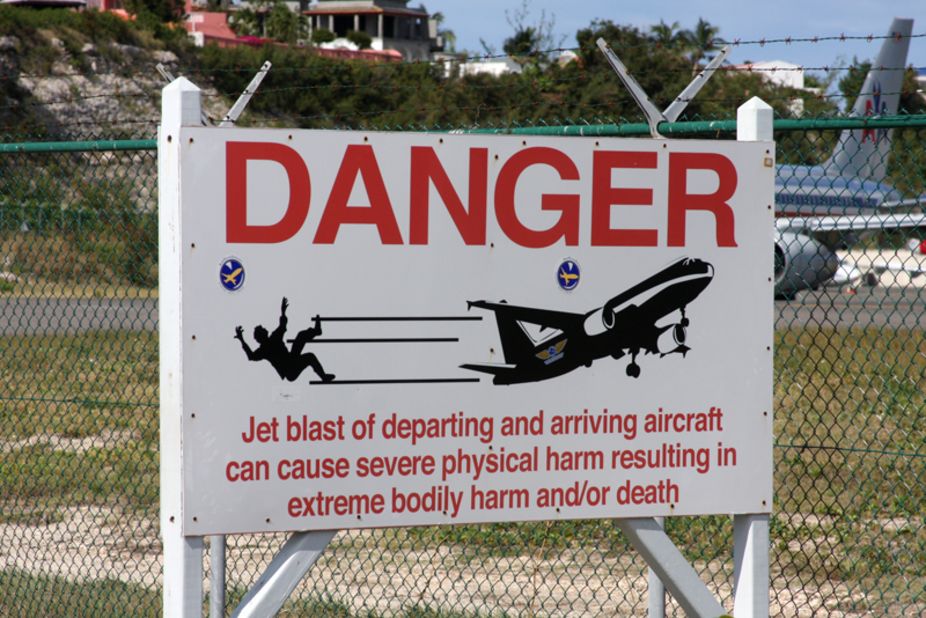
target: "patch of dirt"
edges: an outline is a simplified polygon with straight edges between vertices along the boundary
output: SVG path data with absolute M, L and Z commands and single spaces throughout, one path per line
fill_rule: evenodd
M 126 445 L 140 438 L 137 432 L 129 430 L 104 430 L 100 434 L 79 438 L 63 436 L 56 434 L 43 434 L 30 436 L 19 440 L 0 440 L 0 453 L 11 453 L 28 448 L 39 446 L 48 446 L 54 451 L 81 454 L 93 449 L 111 448 Z
M 645 616 L 647 607 L 647 567 L 636 554 L 613 556 L 590 549 L 569 549 L 547 557 L 531 556 L 502 557 L 482 555 L 476 548 L 442 545 L 427 549 L 407 546 L 395 530 L 340 532 L 297 590 L 298 596 L 332 599 L 361 614 L 372 611 L 388 616 L 402 615 L 417 606 L 437 611 L 485 615 L 625 615 Z M 108 507 L 76 507 L 62 510 L 62 521 L 48 525 L 0 524 L 0 569 L 17 569 L 33 574 L 60 577 L 77 582 L 111 578 L 156 589 L 161 583 L 161 547 L 156 520 Z M 770 589 L 771 616 L 840 616 L 846 618 L 872 615 L 866 594 L 841 582 L 826 582 L 816 585 L 802 578 L 776 573 Z M 243 589 L 253 584 L 286 539 L 285 534 L 236 535 L 228 538 L 227 587 Z M 732 563 L 717 561 L 695 565 L 715 595 L 732 599 Z M 917 616 L 926 614 L 925 604 L 885 611 L 889 616 Z M 683 615 L 670 597 L 666 615 Z M 204 588 L 208 590 L 208 547 L 204 561 Z

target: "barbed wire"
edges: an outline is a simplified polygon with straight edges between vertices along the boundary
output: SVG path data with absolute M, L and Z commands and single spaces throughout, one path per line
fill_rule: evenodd
M 907 35 L 831 35 L 827 36 L 764 38 L 748 40 L 735 39 L 731 40 L 715 39 L 718 44 L 749 45 L 816 43 L 827 41 L 841 42 L 863 40 L 868 41 L 926 37 L 926 32 Z M 396 92 L 409 90 L 413 84 L 403 84 L 392 86 L 381 84 L 334 84 L 330 83 L 287 86 L 260 89 L 254 94 L 264 97 L 283 93 L 318 90 Z M 157 99 L 159 92 L 123 92 L 77 95 L 47 100 L 27 100 L 0 107 L 3 110 L 64 105 L 100 99 L 144 98 Z M 753 63 L 722 66 L 709 71 L 769 74 L 802 71 L 848 71 L 865 68 L 867 64 L 851 66 L 797 66 L 789 67 L 771 66 L 757 67 Z M 792 101 L 797 98 L 829 100 L 857 97 L 861 94 L 823 93 L 808 93 L 804 96 L 791 94 L 765 98 L 770 101 Z M 15 74 L 21 78 L 38 79 L 52 77 L 80 77 L 118 74 L 133 79 L 142 74 L 137 73 L 126 76 L 124 72 L 98 73 L 76 71 L 52 76 L 26 73 Z M 205 77 L 227 73 L 254 73 L 254 67 L 237 67 L 206 69 L 191 67 L 191 74 Z M 430 60 L 407 63 L 372 63 L 367 68 L 377 67 L 397 72 L 423 65 L 443 65 L 441 61 Z M 546 84 L 557 85 L 587 81 L 591 75 L 583 71 L 574 76 L 542 77 L 546 83 L 540 87 L 540 92 L 547 91 Z M 351 116 L 358 117 L 393 114 L 404 110 L 399 108 L 352 112 Z M 509 54 L 479 54 L 456 59 L 464 61 L 508 58 Z M 274 73 L 298 73 L 314 71 L 313 67 L 290 67 L 274 67 Z M 581 50 L 579 47 L 555 47 L 538 51 L 535 56 Z M 242 93 L 238 90 L 226 91 L 204 92 L 208 98 L 235 97 Z M 696 101 L 721 103 L 738 102 L 738 97 L 701 97 Z M 498 83 L 480 83 L 471 79 L 466 89 L 498 89 Z M 437 83 L 436 97 L 449 91 L 447 87 L 453 81 L 443 80 Z M 457 106 L 457 110 L 464 111 L 477 109 L 496 110 L 511 107 Z M 913 67 L 883 67 L 876 67 L 882 71 L 906 71 Z M 649 47 L 660 44 L 650 39 L 636 45 Z M 900 91 L 880 94 L 884 96 L 909 94 L 913 92 Z M 300 118 L 332 118 L 329 113 Z M 678 97 L 676 101 L 689 103 L 696 99 Z M 420 112 L 432 112 L 441 108 L 421 108 Z M 677 71 L 681 73 L 690 70 L 686 67 Z M 593 104 L 584 104 L 585 108 L 597 106 Z
M 640 47 L 655 47 L 683 52 L 688 51 L 699 51 L 706 52 L 715 51 L 725 45 L 737 47 L 756 45 L 762 47 L 774 44 L 793 44 L 810 43 L 863 41 L 872 42 L 879 40 L 892 39 L 896 40 L 926 38 L 926 33 L 875 35 L 842 35 L 818 35 L 801 37 L 789 36 L 773 38 L 744 39 L 738 38 L 729 39 L 721 38 L 713 39 L 712 44 L 706 47 L 685 49 L 680 46 L 668 45 L 650 39 L 634 44 L 623 43 L 619 46 L 622 50 Z M 569 52 L 577 53 L 584 49 L 580 46 L 566 47 L 559 46 L 535 51 L 520 57 L 505 53 L 487 53 L 456 56 L 446 60 L 419 60 L 399 63 L 373 62 L 369 60 L 371 67 L 400 70 L 396 67 L 411 66 L 432 66 L 443 67 L 449 62 L 466 63 L 513 58 L 526 60 Z M 230 72 L 242 72 L 253 73 L 257 70 L 253 67 L 232 67 L 234 68 L 194 69 L 199 74 Z M 854 67 L 835 67 L 823 66 L 768 69 L 751 69 L 754 70 L 850 70 Z M 116 71 L 105 73 L 75 71 L 67 73 L 61 73 L 51 77 L 98 75 L 122 75 Z M 313 67 L 275 67 L 275 72 L 288 71 L 293 72 L 312 71 Z M 48 74 L 20 73 L 17 76 L 31 78 L 49 78 Z M 908 67 L 882 67 L 881 70 L 906 70 Z M 291 47 L 288 49 L 303 49 L 312 54 L 314 47 Z M 737 70 L 728 65 L 715 70 Z M 316 53 L 317 58 L 326 57 Z M 926 67 L 914 67 L 920 69 Z
M 437 131 L 465 128 L 500 128 L 558 126 L 624 125 L 644 123 L 642 117 L 635 117 L 587 115 L 589 110 L 610 107 L 610 102 L 586 105 L 581 117 L 552 115 L 523 118 L 507 118 L 491 117 L 491 113 L 512 108 L 503 105 L 495 106 L 478 105 L 456 108 L 460 110 L 477 112 L 473 118 L 425 122 L 410 120 L 399 121 L 388 117 L 389 114 L 403 112 L 418 115 L 443 109 L 436 107 L 420 106 L 413 109 L 399 108 L 342 114 L 323 112 L 308 114 L 262 113 L 263 120 L 288 122 L 299 121 L 307 122 L 320 121 L 332 123 L 319 128 L 350 129 L 354 130 Z M 74 139 L 74 127 L 92 127 L 100 131 L 115 128 L 149 127 L 153 131 L 161 121 L 158 117 L 146 119 L 101 121 L 95 120 L 68 122 L 63 129 L 53 132 L 52 139 Z M 38 123 L 32 126 L 20 124 L 0 126 L 0 134 L 6 136 L 37 136 L 41 132 L 43 138 L 50 137 L 40 130 L 48 128 Z M 692 117 L 684 118 L 683 121 L 709 121 L 717 118 L 704 117 L 697 113 Z M 813 116 L 817 118 L 846 118 L 844 113 L 833 113 Z M 150 139 L 154 133 L 142 135 L 136 132 L 130 139 Z M 240 126 L 254 126 L 246 122 Z M 372 124 L 365 123 L 372 118 Z M 377 118 L 380 114 L 387 117 Z M 838 128 L 830 131 L 839 132 Z
M 912 33 L 908 35 L 896 33 L 885 35 L 868 34 L 864 35 L 847 35 L 843 33 L 837 35 L 817 35 L 806 37 L 800 37 L 788 36 L 775 38 L 743 39 L 738 38 L 730 39 L 714 38 L 709 46 L 690 50 L 712 51 L 726 45 L 732 45 L 737 47 L 754 45 L 763 46 L 781 43 L 789 45 L 799 43 L 846 42 L 862 40 L 872 42 L 877 40 L 892 39 L 897 40 L 922 38 L 926 37 L 926 33 Z M 527 58 L 547 56 L 567 52 L 578 52 L 583 50 L 581 46 L 564 47 L 557 46 L 534 51 L 521 57 Z M 635 44 L 621 43 L 620 48 L 649 47 L 655 46 L 665 49 L 676 49 L 680 51 L 685 51 L 679 46 L 671 44 L 667 45 L 657 40 L 648 39 Z M 459 61 L 495 60 L 509 58 L 512 54 L 502 53 L 485 53 L 459 57 Z M 417 61 L 422 64 L 443 63 L 440 61 Z
M 825 42 L 845 42 L 863 40 L 867 42 L 890 39 L 897 40 L 922 38 L 926 37 L 926 33 L 919 33 L 907 35 L 899 33 L 893 33 L 885 35 L 876 35 L 872 34 L 862 35 L 847 35 L 842 33 L 838 35 L 818 35 L 806 37 L 796 37 L 788 36 L 776 38 L 762 38 L 749 40 L 716 38 L 712 40 L 714 45 L 732 45 L 736 46 L 753 45 L 765 46 L 771 44 L 781 44 L 810 43 L 814 44 Z
M 0 111 L 72 104 L 88 100 L 134 98 L 148 98 L 154 100 L 158 95 L 157 91 L 150 93 L 115 93 L 84 95 L 71 95 L 65 98 L 46 100 L 28 100 L 0 107 Z M 849 94 L 837 93 L 815 93 L 795 88 L 794 93 L 763 97 L 766 102 L 785 101 L 789 102 L 798 99 L 806 99 L 829 100 L 846 99 L 875 94 L 874 92 L 862 92 Z M 742 100 L 741 94 L 719 97 L 700 96 L 690 97 L 675 97 L 672 101 L 690 103 L 696 101 L 700 102 L 725 103 L 737 104 Z M 289 86 L 276 88 L 261 88 L 254 92 L 243 92 L 255 96 L 268 96 L 276 94 L 315 90 L 321 86 Z M 235 90 L 226 92 L 202 93 L 203 98 L 225 98 L 240 95 L 240 91 Z M 353 114 L 385 114 L 398 112 L 401 108 L 357 112 Z M 902 91 L 880 92 L 880 96 L 912 95 L 915 91 Z M 412 85 L 389 86 L 387 90 L 394 92 L 413 89 Z M 384 91 L 381 87 L 374 88 L 368 85 L 349 86 L 350 89 Z M 439 88 L 432 96 L 439 97 L 448 90 Z M 599 104 L 583 104 L 587 107 L 598 105 L 613 105 L 613 101 Z M 445 108 L 445 106 L 436 106 L 422 111 L 432 111 Z M 474 106 L 465 107 L 455 106 L 456 110 L 474 109 Z M 498 107 L 510 108 L 510 105 Z M 563 80 L 564 83 L 573 80 Z M 261 110 L 264 114 L 269 112 Z
M 292 121 L 306 121 L 329 120 L 339 122 L 348 122 L 354 119 L 372 118 L 400 114 L 418 116 L 425 116 L 446 110 L 446 106 L 421 105 L 420 106 L 403 106 L 338 114 L 325 111 L 312 114 L 290 114 L 261 111 L 262 114 L 272 119 Z M 474 117 L 468 118 L 470 122 L 479 122 L 479 115 L 503 111 L 512 111 L 511 105 L 480 105 L 456 106 L 452 109 L 456 112 L 475 112 Z M 615 108 L 614 101 L 604 101 L 596 103 L 583 103 L 583 114 L 591 110 L 610 108 Z M 742 97 L 732 97 L 696 99 L 700 101 L 726 103 L 737 105 L 742 104 Z M 495 119 L 502 122 L 516 122 L 520 124 L 527 122 L 539 122 L 538 118 L 530 120 L 513 120 Z M 772 101 L 792 103 L 795 99 L 787 97 L 769 98 Z M 692 99 L 680 97 L 675 100 L 691 103 Z M 644 120 L 641 115 L 639 120 L 624 119 L 623 122 L 639 122 Z M 850 117 L 846 114 L 834 113 L 831 117 Z M 567 122 L 558 124 L 590 124 L 581 122 L 577 123 Z M 597 122 L 591 124 L 603 124 Z
M 890 72 L 913 70 L 913 71 L 926 70 L 926 67 L 893 67 L 875 66 L 865 63 L 859 65 L 849 66 L 812 66 L 796 65 L 792 67 L 782 67 L 778 66 L 766 67 L 757 67 L 753 65 L 757 63 L 743 63 L 739 65 L 731 65 L 723 66 L 709 70 L 719 72 L 727 71 L 734 72 L 778 72 L 799 71 L 803 72 L 808 71 L 822 71 L 826 72 L 837 71 L 868 70 L 874 70 Z

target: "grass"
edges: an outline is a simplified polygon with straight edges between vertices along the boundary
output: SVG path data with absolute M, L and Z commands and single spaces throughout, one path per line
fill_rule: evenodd
M 98 579 L 82 583 L 77 583 L 56 577 L 31 575 L 18 570 L 0 571 L 0 617 L 41 616 L 48 618 L 67 618 L 82 617 L 105 618 L 122 618 L 126 616 L 157 618 L 161 616 L 161 606 L 160 591 L 109 579 Z
M 922 575 L 926 570 L 926 529 L 924 525 L 926 424 L 921 421 L 926 404 L 926 338 L 922 332 L 797 328 L 777 333 L 775 373 L 776 427 L 775 469 L 776 501 L 772 525 L 772 572 L 779 580 L 814 585 L 842 581 L 859 601 L 845 601 L 861 611 L 881 614 L 905 609 L 926 597 Z M 23 441 L 35 436 L 51 436 L 14 449 L 0 449 L 0 522 L 39 526 L 60 520 L 66 506 L 105 505 L 139 511 L 155 518 L 157 505 L 157 337 L 151 333 L 101 332 L 76 336 L 0 337 L 0 443 Z M 399 554 L 439 546 L 457 547 L 453 560 L 469 561 L 518 556 L 546 559 L 593 550 L 608 556 L 626 556 L 629 547 L 612 522 L 603 520 L 415 528 L 376 534 L 376 544 Z M 668 518 L 667 531 L 706 574 L 709 564 L 719 564 L 729 576 L 733 527 L 728 517 Z M 289 607 L 283 615 L 349 616 L 349 608 L 336 602 L 315 600 Z M 117 582 L 98 581 L 67 593 L 70 598 L 119 596 Z M 14 589 L 28 578 L 33 589 L 54 589 L 65 582 L 8 573 L 4 576 Z M 409 616 L 454 616 L 423 609 Z M 97 615 L 109 616 L 101 605 Z
M 0 403 L 3 415 L 0 424 L 0 442 L 21 444 L 19 448 L 0 449 L 0 521 L 16 521 L 29 518 L 58 519 L 58 509 L 72 504 L 118 504 L 122 507 L 156 512 L 158 495 L 157 336 L 152 333 L 97 332 L 71 336 L 0 337 L 0 357 L 4 362 L 0 375 Z
M 308 616 L 324 618 L 381 618 L 383 614 L 370 611 L 355 611 L 348 604 L 326 596 L 319 598 L 312 598 L 294 599 L 285 604 L 277 616 L 281 617 L 294 618 Z M 461 612 L 440 610 L 417 604 L 397 614 L 389 613 L 404 618 L 478 618 L 481 614 L 474 612 Z M 243 598 L 243 592 L 238 590 L 227 599 L 233 601 L 228 607 L 237 607 L 240 598 Z M 496 614 L 497 618 L 506 618 L 507 614 Z
M 46 618 L 72 618 L 77 617 L 110 618 L 122 618 L 129 616 L 136 618 L 159 618 L 162 614 L 161 589 L 130 584 L 111 579 L 101 579 L 85 582 L 75 582 L 59 577 L 30 575 L 19 570 L 0 571 L 0 618 L 41 615 Z M 374 612 L 355 612 L 348 605 L 330 598 L 302 598 L 289 601 L 277 615 L 281 617 L 355 618 L 378 618 L 382 615 Z M 478 613 L 449 612 L 416 605 L 400 613 L 403 618 L 478 618 Z M 233 588 L 226 597 L 227 616 L 243 597 L 245 590 Z M 208 611 L 209 596 L 204 597 L 204 616 Z M 504 618 L 508 614 L 492 614 Z
M 157 156 L 154 151 L 115 153 L 39 153 L 14 157 L 0 157 L 0 268 L 18 276 L 27 285 L 19 285 L 19 294 L 26 295 L 25 288 L 48 282 L 71 288 L 117 287 L 151 289 L 157 286 L 157 217 L 152 205 L 152 188 L 157 184 L 149 163 Z M 75 166 L 84 172 L 75 174 Z
M 26 298 L 59 299 L 157 299 L 159 294 L 157 288 L 118 284 L 107 284 L 96 282 L 84 282 L 79 278 L 65 281 L 29 276 L 16 283 L 0 280 L 0 298 Z

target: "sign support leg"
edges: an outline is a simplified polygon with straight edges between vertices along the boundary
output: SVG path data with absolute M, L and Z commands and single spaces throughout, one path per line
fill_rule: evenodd
M 210 542 L 210 618 L 224 618 L 225 614 L 226 594 L 226 535 L 210 535 Z
M 653 518 L 616 519 L 619 529 L 627 536 L 634 548 L 638 551 L 686 613 L 687 615 L 707 618 L 725 615 L 724 609 L 702 582 L 693 568 Z
M 657 573 L 649 566 L 648 573 L 648 618 L 665 618 L 665 588 Z M 664 526 L 665 517 L 654 517 L 655 521 L 662 527 Z
M 279 551 L 265 571 L 244 598 L 233 614 L 233 618 L 253 618 L 276 615 L 277 613 L 307 572 L 320 557 L 331 540 L 336 534 L 337 530 L 294 533 Z
M 769 514 L 749 514 L 734 516 L 734 615 L 738 618 L 769 618 L 769 597 L 768 593 L 769 571 Z

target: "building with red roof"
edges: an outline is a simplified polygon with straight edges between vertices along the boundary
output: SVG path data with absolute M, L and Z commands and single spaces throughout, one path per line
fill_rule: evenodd
M 309 18 L 309 26 L 312 31 L 324 29 L 333 33 L 336 38 L 334 45 L 349 46 L 347 36 L 350 31 L 364 32 L 372 38 L 372 50 L 394 50 L 399 52 L 406 61 L 429 60 L 432 52 L 442 49 L 441 41 L 437 34 L 437 23 L 432 19 L 424 6 L 408 7 L 408 0 L 318 0 L 303 13 Z

